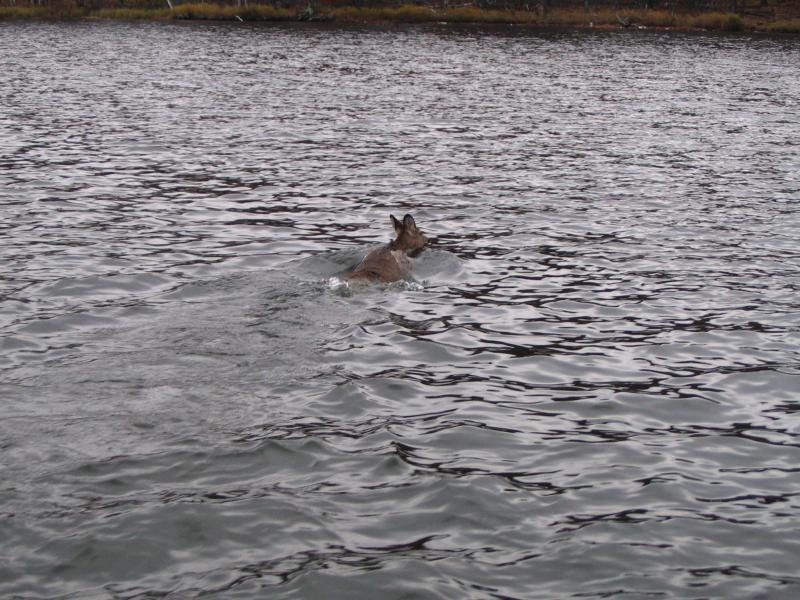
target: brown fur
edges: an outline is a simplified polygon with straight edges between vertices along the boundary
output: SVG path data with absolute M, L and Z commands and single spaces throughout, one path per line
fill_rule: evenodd
M 410 277 L 411 265 L 408 255 L 412 255 L 422 249 L 428 241 L 426 236 L 418 229 L 412 215 L 405 214 L 402 223 L 390 214 L 390 218 L 396 234 L 396 238 L 388 243 L 369 252 L 353 271 L 345 276 L 347 281 L 359 280 L 384 283 L 393 282 Z

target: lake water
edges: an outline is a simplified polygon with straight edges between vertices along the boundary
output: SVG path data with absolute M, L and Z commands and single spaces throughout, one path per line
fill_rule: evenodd
M 301 599 L 658 598 L 786 599 L 800 596 L 800 39 L 651 32 L 579 32 L 441 27 L 365 28 L 361 27 L 87 23 L 0 23 L 0 596 L 7 598 L 293 598 Z M 391 234 L 389 214 L 411 213 L 433 242 L 415 262 L 414 281 L 349 291 L 336 278 Z

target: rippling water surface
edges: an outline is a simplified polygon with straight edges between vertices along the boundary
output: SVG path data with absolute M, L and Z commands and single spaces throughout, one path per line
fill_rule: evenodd
M 800 243 L 800 45 L 799 40 L 658 33 L 164 25 L 27 23 L 0 25 L 0 526 L 0 596 L 14 598 L 737 598 L 800 598 Z M 434 242 L 416 261 L 414 282 L 346 292 L 334 282 L 373 245 L 389 239 L 389 214 L 412 213 Z

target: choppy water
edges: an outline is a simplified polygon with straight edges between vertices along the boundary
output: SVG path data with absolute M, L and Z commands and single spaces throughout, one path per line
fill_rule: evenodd
M 0 513 L 0 596 L 15 598 L 800 598 L 800 249 L 800 41 L 793 39 L 642 33 L 479 30 L 28 23 L 0 25 Z M 390 234 L 388 213 L 412 213 L 434 243 L 416 262 L 415 283 L 343 293 L 329 282 Z

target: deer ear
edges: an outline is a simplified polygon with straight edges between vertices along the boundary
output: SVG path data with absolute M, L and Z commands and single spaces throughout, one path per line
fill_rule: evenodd
M 416 224 L 413 218 L 410 214 L 406 214 L 403 219 L 403 226 L 404 228 L 412 230 L 416 229 Z
M 394 229 L 398 234 L 402 231 L 404 227 L 404 223 L 402 223 L 395 218 L 394 215 L 390 215 L 391 222 Z

